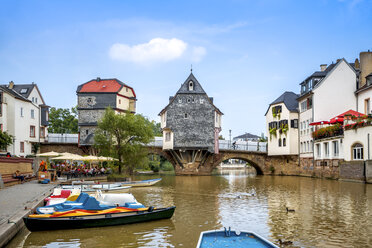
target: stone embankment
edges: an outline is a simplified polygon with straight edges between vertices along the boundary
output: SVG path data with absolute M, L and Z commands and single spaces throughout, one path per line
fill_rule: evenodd
M 26 183 L 13 186 L 0 190 L 0 247 L 5 246 L 21 229 L 24 226 L 23 217 L 29 214 L 37 207 L 42 204 L 45 197 L 51 193 L 53 189 L 56 185 L 50 184 L 38 184 L 37 179 Z

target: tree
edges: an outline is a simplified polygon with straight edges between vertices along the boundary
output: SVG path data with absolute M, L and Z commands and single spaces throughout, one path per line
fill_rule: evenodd
M 6 132 L 4 132 L 0 130 L 0 149 L 4 150 L 8 149 L 6 148 L 13 143 L 13 136 L 9 134 Z
M 127 173 L 132 174 L 135 165 L 147 163 L 148 161 L 146 148 L 143 146 L 153 140 L 154 136 L 152 126 L 150 121 L 141 115 L 128 112 L 124 114 L 116 114 L 111 108 L 107 108 L 102 119 L 98 123 L 98 128 L 96 129 L 94 137 L 95 147 L 99 150 L 100 154 L 113 157 L 118 159 L 118 169 L 119 173 L 122 173 L 122 167 L 125 165 Z
M 163 133 L 162 135 L 162 131 L 161 124 L 153 120 L 152 119 L 151 123 L 154 135 L 154 136 L 158 137 L 162 137 Z
M 219 140 L 225 140 L 225 138 L 221 135 L 219 135 Z
M 50 123 L 48 131 L 51 133 L 78 133 L 78 126 L 77 111 L 76 107 L 71 108 L 71 112 L 70 113 L 70 109 L 56 108 L 52 107 L 50 110 L 49 117 L 49 123 Z

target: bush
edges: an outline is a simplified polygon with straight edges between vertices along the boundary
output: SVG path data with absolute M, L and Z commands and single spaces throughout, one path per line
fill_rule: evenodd
M 172 171 L 174 170 L 173 165 L 168 161 L 164 161 L 166 162 L 161 163 L 160 167 L 162 171 Z
M 149 164 L 150 169 L 154 172 L 159 172 L 160 162 L 156 161 L 150 161 Z

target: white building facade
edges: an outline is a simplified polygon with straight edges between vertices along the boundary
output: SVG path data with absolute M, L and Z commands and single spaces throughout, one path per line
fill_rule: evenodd
M 271 103 L 265 115 L 266 117 L 266 127 L 268 139 L 268 156 L 281 155 L 298 155 L 298 109 L 297 111 L 298 102 L 297 101 L 298 95 L 292 92 L 284 92 L 281 96 Z
M 23 157 L 33 153 L 33 144 L 44 142 L 48 134 L 47 128 L 49 123 L 49 106 L 46 105 L 36 84 L 27 84 L 15 85 L 12 81 L 7 85 L 0 85 L 1 97 L 1 113 L 0 122 L 1 130 L 13 136 L 13 144 L 8 147 L 4 152 L 8 152 L 13 155 Z

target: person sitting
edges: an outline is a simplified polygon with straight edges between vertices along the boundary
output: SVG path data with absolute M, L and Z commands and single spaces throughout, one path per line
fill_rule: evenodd
M 17 179 L 20 179 L 22 184 L 24 183 L 24 176 L 20 174 L 20 172 L 18 169 L 14 174 L 14 176 L 13 177 Z

